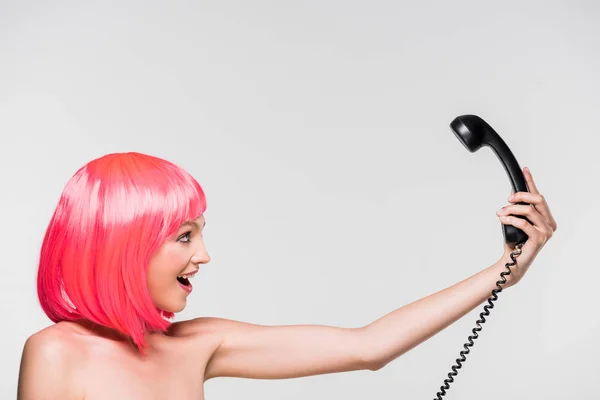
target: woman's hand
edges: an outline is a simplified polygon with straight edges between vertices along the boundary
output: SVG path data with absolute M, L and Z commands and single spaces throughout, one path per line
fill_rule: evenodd
M 501 222 L 506 225 L 512 225 L 522 230 L 528 235 L 528 239 L 521 249 L 521 254 L 516 257 L 516 266 L 511 267 L 511 274 L 509 278 L 514 284 L 521 280 L 537 255 L 557 229 L 557 225 L 551 213 L 548 205 L 543 195 L 539 193 L 529 169 L 527 167 L 523 169 L 529 192 L 513 192 L 509 198 L 511 204 L 498 211 L 497 214 Z M 513 262 L 510 256 L 511 252 L 515 250 L 515 246 L 504 243 L 504 253 L 501 259 L 503 265 Z M 520 205 L 513 203 L 523 202 L 530 203 L 530 205 Z M 510 215 L 524 215 L 527 220 Z

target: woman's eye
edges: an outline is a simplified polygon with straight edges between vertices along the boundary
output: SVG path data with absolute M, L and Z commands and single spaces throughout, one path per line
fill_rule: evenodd
M 189 231 L 187 232 L 178 239 L 179 240 L 183 238 L 189 239 L 184 241 L 182 242 L 186 243 L 190 241 L 189 238 L 191 233 L 191 231 Z

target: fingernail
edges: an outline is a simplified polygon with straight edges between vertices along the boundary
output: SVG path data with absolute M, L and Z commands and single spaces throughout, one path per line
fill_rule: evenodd
M 508 201 L 510 201 L 514 199 L 514 195 L 512 194 L 508 197 Z
M 530 173 L 530 171 L 528 167 L 525 167 L 525 171 L 529 173 Z

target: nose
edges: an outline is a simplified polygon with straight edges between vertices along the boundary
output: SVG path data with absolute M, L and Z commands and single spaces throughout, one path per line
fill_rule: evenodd
M 203 242 L 202 241 L 197 250 L 194 254 L 192 258 L 192 262 L 195 264 L 204 264 L 208 263 L 211 259 L 209 255 Z

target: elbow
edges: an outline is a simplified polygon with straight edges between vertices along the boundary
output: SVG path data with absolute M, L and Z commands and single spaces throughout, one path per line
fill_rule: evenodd
M 370 364 L 372 365 L 368 368 L 366 369 L 373 371 L 377 371 L 384 367 L 387 364 L 383 363 L 373 363 L 375 364 Z
M 373 371 L 377 371 L 381 369 L 387 365 L 389 361 L 386 361 L 379 357 L 376 357 L 372 356 L 367 363 L 368 367 L 367 369 Z
M 362 327 L 364 328 L 359 329 L 360 335 L 360 343 L 358 348 L 362 349 L 361 356 L 361 362 L 364 370 L 368 370 L 375 371 L 379 370 L 384 367 L 388 363 L 383 361 L 379 355 L 379 352 L 375 350 L 376 347 L 371 336 L 370 337 L 366 327 Z
M 365 362 L 365 370 L 376 371 L 377 371 L 383 368 L 387 363 L 381 361 L 381 360 L 374 359 L 370 359 L 366 361 Z

